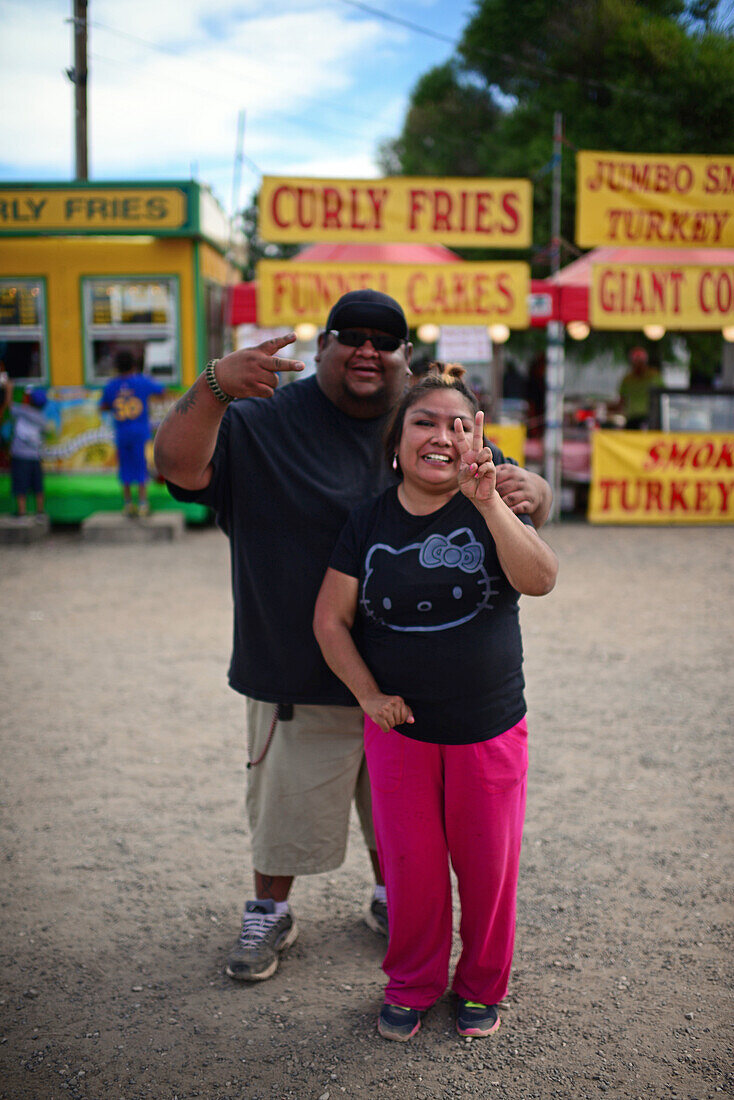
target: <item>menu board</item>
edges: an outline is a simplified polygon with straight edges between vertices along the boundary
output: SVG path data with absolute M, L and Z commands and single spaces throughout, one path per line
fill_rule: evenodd
M 7 327 L 25 327 L 32 328 L 40 326 L 40 293 L 38 285 L 6 285 L 0 285 L 0 326 Z
M 175 311 L 171 288 L 165 281 L 139 281 L 109 280 L 90 281 L 91 291 L 91 317 L 93 326 L 148 325 L 165 325 L 171 323 Z

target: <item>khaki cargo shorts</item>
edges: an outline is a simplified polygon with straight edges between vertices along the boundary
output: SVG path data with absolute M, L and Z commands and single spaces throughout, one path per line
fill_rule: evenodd
M 264 874 L 290 876 L 320 873 L 338 868 L 345 858 L 351 803 L 355 801 L 367 848 L 375 849 L 369 781 L 364 755 L 363 712 L 357 707 L 294 705 L 292 720 L 278 721 L 263 761 L 248 770 L 246 805 L 251 837 L 253 868 Z M 257 760 L 265 748 L 276 705 L 247 698 L 246 708 L 249 760 Z

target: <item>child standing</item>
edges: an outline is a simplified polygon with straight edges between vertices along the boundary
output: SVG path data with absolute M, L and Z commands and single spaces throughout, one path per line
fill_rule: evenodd
M 45 391 L 38 387 L 27 390 L 22 403 L 11 403 L 12 386 L 6 383 L 0 415 L 9 407 L 13 421 L 13 430 L 10 446 L 11 470 L 11 491 L 16 501 L 17 515 L 24 518 L 27 514 L 27 500 L 29 493 L 34 495 L 36 516 L 44 516 L 44 495 L 41 459 L 43 436 L 46 421 L 43 410 L 48 402 Z
M 100 401 L 100 409 L 112 411 L 118 457 L 120 482 L 122 486 L 125 514 L 146 516 L 150 514 L 147 492 L 148 471 L 144 449 L 150 436 L 150 424 L 148 412 L 148 399 L 150 395 L 163 393 L 166 387 L 138 371 L 133 355 L 129 351 L 120 350 L 115 357 L 115 368 L 118 375 L 106 383 Z M 137 506 L 132 499 L 132 485 L 137 485 L 138 501 Z

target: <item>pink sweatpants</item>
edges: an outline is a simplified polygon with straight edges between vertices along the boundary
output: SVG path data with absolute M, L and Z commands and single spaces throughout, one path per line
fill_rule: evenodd
M 372 790 L 373 812 L 379 856 L 386 883 L 390 938 L 383 968 L 389 979 L 384 1001 L 422 1010 L 431 1006 L 446 990 L 452 938 L 452 909 L 449 858 L 457 876 L 461 909 L 460 929 L 462 949 L 451 987 L 460 997 L 486 1004 L 496 1004 L 506 995 L 514 945 L 517 881 L 526 798 L 527 730 L 525 719 L 493 740 L 469 745 L 435 745 L 412 740 L 391 729 L 387 734 L 366 717 L 365 746 Z

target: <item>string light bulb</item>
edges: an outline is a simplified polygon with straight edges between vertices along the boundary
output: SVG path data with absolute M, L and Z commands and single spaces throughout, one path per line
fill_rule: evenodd
M 504 344 L 509 338 L 510 334 L 510 330 L 508 326 L 502 323 L 499 323 L 488 326 L 487 331 L 490 338 L 493 344 Z
M 440 338 L 440 326 L 430 323 L 424 323 L 418 327 L 417 334 L 420 341 L 425 344 L 435 343 Z

